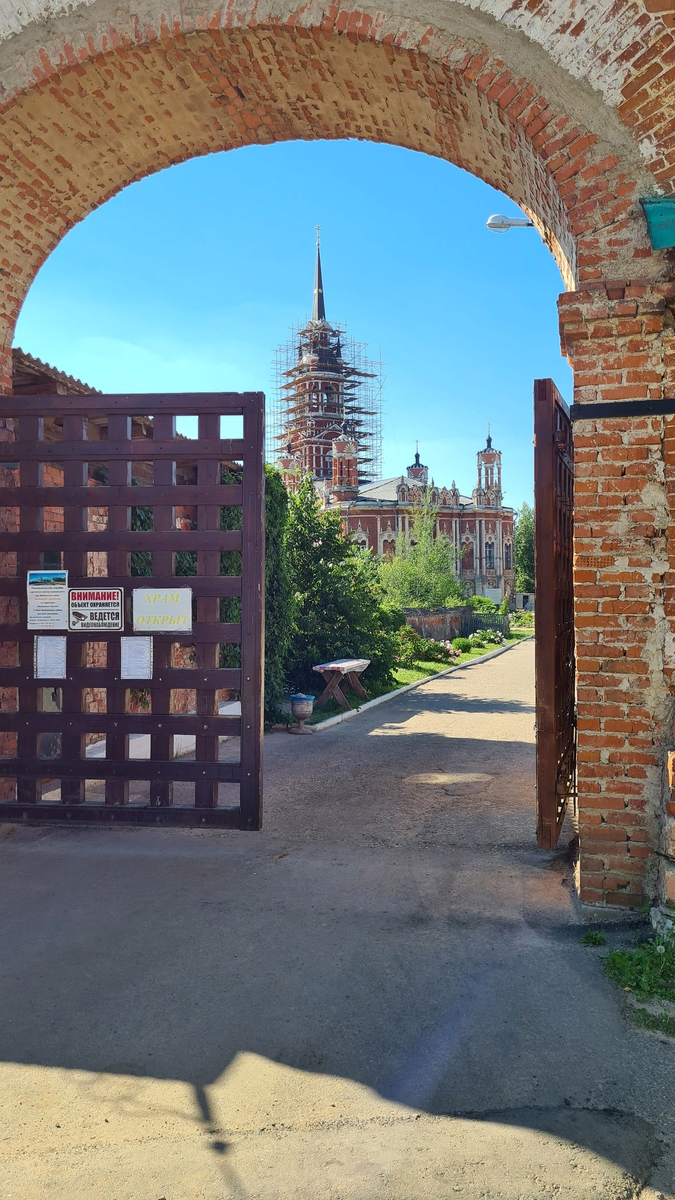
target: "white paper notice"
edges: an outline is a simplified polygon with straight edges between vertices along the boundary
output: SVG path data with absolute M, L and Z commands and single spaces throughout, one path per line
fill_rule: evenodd
M 27 595 L 28 599 L 27 626 L 28 630 L 49 629 L 68 629 L 68 571 L 43 569 L 27 572 Z
M 65 636 L 37 636 L 34 640 L 34 677 L 42 679 L 66 679 L 66 646 L 67 640 Z
M 153 673 L 153 639 L 149 637 L 122 637 L 120 641 L 121 649 L 121 657 L 120 678 L 125 679 L 152 679 Z
M 133 590 L 133 631 L 152 633 L 188 633 L 192 631 L 192 588 L 151 589 L 145 588 Z

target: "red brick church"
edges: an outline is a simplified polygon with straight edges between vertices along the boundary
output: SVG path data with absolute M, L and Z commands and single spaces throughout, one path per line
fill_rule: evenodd
M 373 375 L 351 362 L 346 352 L 344 332 L 326 319 L 320 252 L 317 242 L 313 315 L 296 336 L 294 350 L 282 377 L 275 432 L 277 463 L 287 486 L 292 489 L 309 470 L 326 507 L 340 511 L 345 528 L 360 545 L 380 555 L 393 553 L 398 531 L 408 534 L 413 509 L 428 498 L 437 509 L 437 532 L 448 537 L 458 551 L 460 577 L 472 592 L 499 601 L 514 592 L 513 510 L 502 505 L 501 452 L 494 448 L 488 432 L 487 445 L 477 453 L 477 484 L 470 497 L 461 495 L 453 481 L 450 487 L 437 486 L 416 451 L 414 463 L 403 474 L 385 479 L 372 477 L 381 455 L 376 395 L 368 382 Z
M 514 591 L 513 548 L 513 510 L 502 505 L 501 472 L 501 452 L 493 448 L 491 438 L 488 434 L 486 447 L 477 453 L 478 479 L 471 497 L 461 495 L 453 481 L 450 487 L 440 487 L 428 479 L 428 468 L 421 463 L 419 452 L 404 474 L 359 485 L 355 478 L 355 444 L 346 440 L 334 440 L 332 457 L 333 479 L 326 490 L 328 507 L 341 511 L 345 528 L 360 545 L 380 554 L 393 553 L 397 532 L 408 533 L 412 508 L 428 498 L 437 509 L 437 532 L 447 537 L 461 554 L 459 569 L 461 579 L 475 594 L 488 596 L 497 602 Z

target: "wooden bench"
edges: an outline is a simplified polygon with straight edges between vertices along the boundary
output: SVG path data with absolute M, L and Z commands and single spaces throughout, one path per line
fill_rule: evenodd
M 331 699 L 335 699 L 343 711 L 350 711 L 350 706 L 343 693 L 346 689 L 351 688 L 362 699 L 367 700 L 367 695 L 358 677 L 371 664 L 369 659 L 342 659 L 314 666 L 313 670 L 320 674 L 326 683 L 326 687 L 315 703 L 317 707 L 321 708 Z

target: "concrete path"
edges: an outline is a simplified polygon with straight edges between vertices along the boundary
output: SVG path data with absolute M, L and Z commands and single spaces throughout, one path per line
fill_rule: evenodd
M 524 644 L 484 664 L 471 666 L 310 739 L 271 735 L 266 744 L 266 824 L 263 834 L 140 830 L 8 830 L 0 846 L 0 1198 L 18 1200 L 462 1200 L 624 1200 L 675 1196 L 675 1044 L 630 1025 L 619 993 L 604 979 L 597 951 L 579 946 L 580 926 L 570 896 L 570 868 L 564 856 L 537 852 L 534 841 L 532 644 Z

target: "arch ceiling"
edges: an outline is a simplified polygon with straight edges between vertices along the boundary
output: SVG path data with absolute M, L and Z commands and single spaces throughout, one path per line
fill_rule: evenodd
M 132 5 L 114 0 L 77 4 L 63 0 L 27 0 L 5 6 L 0 17 L 0 269 L 4 284 L 2 338 L 7 345 L 24 296 L 40 264 L 73 224 L 129 182 L 196 154 L 292 138 L 357 137 L 394 143 L 446 158 L 507 193 L 533 217 L 559 263 L 566 286 L 599 279 L 663 278 L 668 272 L 668 255 L 650 251 L 638 197 L 670 190 L 675 152 L 668 147 L 675 124 L 671 77 L 675 79 L 675 44 L 669 12 L 652 11 L 670 0 L 627 3 L 607 0 L 485 0 L 471 4 L 396 0 L 384 11 L 315 4 L 294 7 L 229 0 L 225 8 L 206 7 L 196 0 L 172 8 L 152 0 Z M 236 196 L 225 218 L 236 231 Z

